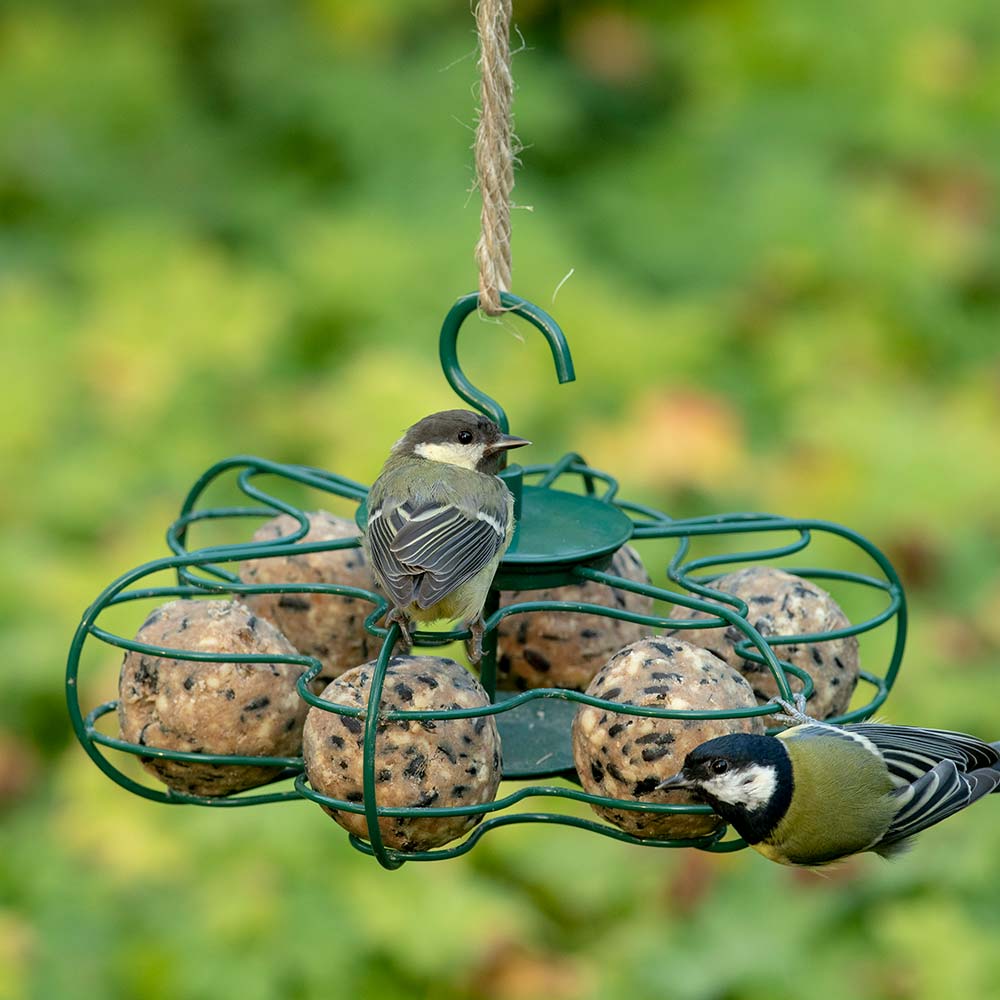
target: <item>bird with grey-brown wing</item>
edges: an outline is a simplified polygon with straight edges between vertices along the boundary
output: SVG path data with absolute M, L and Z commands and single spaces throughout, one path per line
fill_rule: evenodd
M 368 496 L 368 515 L 363 541 L 376 581 L 392 604 L 386 623 L 399 622 L 409 643 L 413 623 L 457 622 L 471 630 L 468 648 L 470 659 L 477 664 L 482 656 L 483 608 L 491 584 L 513 533 L 513 497 L 498 475 L 506 452 L 531 442 L 505 433 L 489 418 L 463 409 L 434 413 L 410 427 L 394 445 Z

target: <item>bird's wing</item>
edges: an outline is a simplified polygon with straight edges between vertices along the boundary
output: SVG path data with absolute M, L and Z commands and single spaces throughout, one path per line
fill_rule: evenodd
M 933 770 L 942 762 L 952 761 L 960 772 L 970 772 L 980 768 L 993 768 L 1000 764 L 1000 753 L 996 748 L 973 737 L 948 731 L 867 723 L 844 726 L 844 730 L 870 740 L 881 754 L 893 778 L 899 782 L 913 783 Z
M 407 571 L 393 554 L 391 548 L 392 542 L 399 527 L 400 521 L 396 514 L 397 507 L 387 500 L 383 505 L 372 511 L 369 515 L 367 526 L 367 538 L 375 576 L 380 579 L 396 607 L 405 609 L 414 601 L 414 589 L 418 578 Z
M 429 502 L 421 505 L 406 503 L 391 507 L 385 505 L 374 512 L 369 521 L 369 535 L 373 559 L 398 607 L 405 607 L 414 602 L 422 608 L 430 607 L 483 569 L 499 552 L 506 538 L 507 518 L 505 509 L 496 516 L 481 511 L 472 512 L 452 503 Z
M 1000 786 L 1000 770 L 988 767 L 967 774 L 960 771 L 954 760 L 948 759 L 938 763 L 915 781 L 893 792 L 900 805 L 884 836 L 879 841 L 878 848 L 882 849 L 898 843 L 945 819 Z

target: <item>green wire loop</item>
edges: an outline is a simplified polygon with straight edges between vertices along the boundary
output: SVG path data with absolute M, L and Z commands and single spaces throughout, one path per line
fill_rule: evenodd
M 400 626 L 394 623 L 390 628 L 381 648 L 372 674 L 368 698 L 363 741 L 363 803 L 369 842 L 372 851 L 380 865 L 389 870 L 399 868 L 404 861 L 390 855 L 384 844 L 378 820 L 379 811 L 376 799 L 376 741 L 380 718 L 380 706 L 386 673 L 393 649 L 400 635 Z
M 457 358 L 457 337 L 463 323 L 467 317 L 478 309 L 479 293 L 470 293 L 457 301 L 446 316 L 441 329 L 439 345 L 440 360 L 446 379 L 454 390 L 462 399 L 494 420 L 505 434 L 509 432 L 508 418 L 500 404 L 472 384 L 462 370 Z M 511 313 L 527 320 L 541 332 L 550 346 L 559 383 L 566 383 L 576 379 L 569 346 L 561 329 L 551 316 L 530 302 L 508 292 L 501 292 L 501 304 Z

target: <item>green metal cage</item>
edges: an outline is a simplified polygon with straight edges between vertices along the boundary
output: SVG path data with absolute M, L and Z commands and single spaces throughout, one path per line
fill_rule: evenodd
M 828 721 L 841 724 L 869 717 L 885 700 L 899 670 L 906 636 L 906 605 L 902 585 L 891 563 L 876 546 L 851 529 L 830 522 L 757 513 L 735 513 L 676 520 L 654 508 L 619 497 L 617 480 L 571 453 L 553 464 L 508 467 L 502 474 L 515 496 L 516 532 L 488 598 L 480 678 L 490 698 L 489 707 L 435 711 L 389 710 L 380 707 L 384 678 L 400 628 L 379 625 L 389 606 L 381 594 L 353 587 L 320 583 L 247 584 L 232 571 L 242 560 L 357 547 L 358 538 L 304 543 L 309 521 L 299 507 L 274 494 L 292 485 L 355 503 L 358 521 L 363 524 L 367 487 L 330 471 L 242 456 L 219 461 L 196 481 L 166 536 L 171 554 L 132 569 L 106 587 L 84 614 L 70 646 L 66 675 L 67 703 L 77 737 L 98 768 L 129 792 L 163 803 L 232 808 L 305 798 L 341 812 L 365 815 L 368 838 L 349 835 L 351 844 L 386 867 L 463 855 L 493 828 L 522 823 L 546 823 L 576 827 L 633 844 L 729 852 L 746 846 L 722 827 L 708 836 L 692 839 L 640 839 L 596 819 L 529 808 L 531 802 L 549 799 L 651 813 L 709 813 L 709 806 L 656 804 L 591 795 L 579 788 L 568 737 L 573 718 L 580 704 L 622 714 L 677 719 L 766 717 L 781 710 L 772 704 L 731 711 L 672 710 L 621 704 L 563 688 L 537 688 L 515 693 L 497 690 L 497 628 L 505 617 L 533 611 L 578 612 L 636 622 L 656 629 L 736 628 L 743 636 L 736 653 L 768 667 L 783 698 L 791 699 L 788 673 L 801 679 L 807 699 L 814 690 L 809 672 L 779 658 L 780 646 L 835 639 L 883 628 L 893 631 L 885 672 L 860 671 L 860 683 L 868 697 L 862 706 Z M 131 743 L 101 731 L 99 722 L 117 709 L 112 700 L 85 711 L 80 702 L 81 656 L 90 643 L 179 660 L 298 664 L 307 668 L 297 683 L 298 694 L 314 709 L 357 718 L 364 724 L 363 799 L 360 803 L 329 798 L 309 786 L 301 757 L 252 757 L 176 751 Z M 364 627 L 381 641 L 366 708 L 338 705 L 315 696 L 307 685 L 323 667 L 314 657 L 194 652 L 140 643 L 101 626 L 101 618 L 118 605 L 152 599 L 236 596 L 255 593 L 325 593 L 351 597 L 371 605 Z M 503 748 L 503 778 L 529 783 L 486 804 L 445 807 L 388 807 L 377 804 L 375 774 L 376 727 L 380 721 L 453 719 L 495 715 Z M 796 557 L 821 537 L 838 538 L 855 549 L 869 571 L 781 565 L 797 575 L 875 593 L 883 607 L 863 621 L 830 632 L 765 637 L 748 622 L 745 602 L 711 588 L 720 567 Z M 274 782 L 292 778 L 291 787 L 219 797 L 200 796 L 141 784 L 117 767 L 108 751 L 177 761 L 277 768 Z M 500 608 L 499 591 L 555 587 L 592 581 L 711 615 L 711 620 L 639 614 L 622 608 L 557 600 L 523 601 Z M 482 821 L 461 842 L 433 850 L 406 852 L 388 848 L 381 839 L 379 816 L 439 817 L 482 815 Z M 504 409 L 470 383 L 457 363 L 456 340 L 463 321 L 477 308 L 476 294 L 461 298 L 446 317 L 439 341 L 446 379 L 463 399 L 509 429 Z M 664 539 L 674 547 L 665 572 L 677 590 L 626 580 L 607 571 L 612 555 L 622 544 Z M 247 520 L 270 518 L 287 513 L 300 525 L 291 535 L 264 542 L 233 542 L 191 549 L 187 541 L 191 526 L 209 521 L 245 539 Z M 571 352 L 554 319 L 525 300 L 504 292 L 503 305 L 538 329 L 549 343 L 560 382 L 574 379 Z M 236 506 L 202 506 L 209 486 L 232 481 L 246 502 Z M 468 633 L 417 631 L 415 647 L 434 647 L 465 638 Z M 728 550 L 692 559 L 692 545 L 699 539 L 725 540 Z M 152 586 L 149 579 L 167 571 L 176 575 L 176 586 Z M 764 544 L 747 549 L 734 540 L 759 537 Z

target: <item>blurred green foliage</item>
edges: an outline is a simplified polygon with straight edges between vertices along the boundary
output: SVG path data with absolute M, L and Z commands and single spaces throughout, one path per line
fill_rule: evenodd
M 521 828 L 494 833 L 463 860 L 383 873 L 308 803 L 236 811 L 161 808 L 131 797 L 100 775 L 72 740 L 62 700 L 62 663 L 78 615 L 109 578 L 164 551 L 162 535 L 190 482 L 213 460 L 238 451 L 324 466 L 367 482 L 402 426 L 453 400 L 436 367 L 436 329 L 451 300 L 476 286 L 471 255 L 479 221 L 471 174 L 476 68 L 469 4 L 429 0 L 157 0 L 8 0 L 0 10 L 0 422 L 0 516 L 0 997 L 156 998 L 373 996 L 446 1000 L 586 997 L 745 1000 L 845 996 L 887 1000 L 999 996 L 1000 826 L 992 800 L 926 834 L 915 852 L 892 866 L 869 858 L 823 877 L 785 871 L 749 853 L 724 858 L 629 848 L 569 830 Z M 573 344 L 579 382 L 557 388 L 541 345 L 504 323 L 480 322 L 461 344 L 466 371 L 507 406 L 514 430 L 533 437 L 535 461 L 576 449 L 620 477 L 625 494 L 683 515 L 741 508 L 830 517 L 870 535 L 902 568 L 913 607 L 912 639 L 888 717 L 1000 736 L 996 695 L 1000 646 L 1000 129 L 1000 9 L 993 0 L 883 4 L 857 0 L 690 0 L 684 3 L 514 0 L 524 45 L 514 56 L 517 131 L 524 146 L 515 195 L 515 290 L 555 312 Z M 111 697 L 116 671 L 111 661 L 88 695 Z

